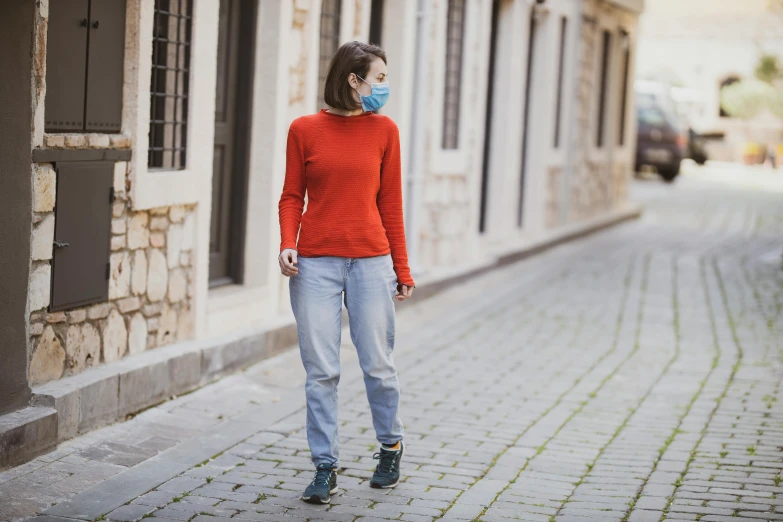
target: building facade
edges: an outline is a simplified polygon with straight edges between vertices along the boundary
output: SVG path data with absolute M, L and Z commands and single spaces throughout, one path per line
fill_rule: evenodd
M 277 203 L 284 179 L 286 131 L 293 118 L 319 110 L 328 60 L 341 43 L 352 40 L 373 41 L 386 49 L 392 96 L 382 111 L 397 122 L 401 134 L 405 215 L 411 268 L 419 286 L 497 262 L 498 258 L 628 212 L 627 185 L 631 176 L 635 122 L 631 92 L 640 0 L 126 0 L 113 2 L 8 0 L 0 9 L 2 24 L 14 19 L 14 30 L 1 33 L 28 46 L 4 46 L 2 59 L 20 79 L 2 111 L 15 152 L 1 159 L 13 231 L 9 228 L 2 280 L 12 299 L 1 308 L 5 361 L 0 413 L 22 409 L 41 385 L 57 382 L 149 352 L 257 328 L 272 328 L 292 323 L 286 280 L 279 272 Z

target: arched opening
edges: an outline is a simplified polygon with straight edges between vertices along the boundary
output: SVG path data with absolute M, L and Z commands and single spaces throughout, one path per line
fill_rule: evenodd
M 736 75 L 730 75 L 721 81 L 719 85 L 719 95 L 718 99 L 720 100 L 720 93 L 723 88 L 738 82 L 742 79 Z M 719 100 L 719 116 L 722 117 L 731 117 L 723 108 Z

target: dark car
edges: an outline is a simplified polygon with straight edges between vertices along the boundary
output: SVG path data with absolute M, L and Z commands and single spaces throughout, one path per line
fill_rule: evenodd
M 635 164 L 637 173 L 645 165 L 654 167 L 665 181 L 670 182 L 676 178 L 680 170 L 680 164 L 688 149 L 688 143 L 687 136 L 680 130 L 677 116 L 661 104 L 652 96 L 639 95 L 637 99 L 638 132 Z

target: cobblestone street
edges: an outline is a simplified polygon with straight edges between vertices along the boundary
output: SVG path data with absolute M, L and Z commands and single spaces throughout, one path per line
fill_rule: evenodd
M 645 207 L 642 218 L 523 260 L 399 309 L 396 357 L 403 391 L 402 417 L 406 427 L 405 479 L 395 490 L 383 491 L 368 488 L 377 449 L 361 375 L 349 335 L 343 334 L 343 381 L 340 388 L 341 489 L 329 506 L 311 506 L 297 499 L 313 476 L 304 430 L 303 369 L 294 349 L 211 385 L 64 444 L 54 452 L 0 474 L 0 519 L 63 522 L 74 519 L 221 522 L 229 519 L 275 521 L 482 520 L 657 522 L 661 520 L 783 520 L 783 410 L 780 386 L 783 366 L 783 193 L 760 187 L 730 187 L 705 175 L 684 176 L 672 186 L 648 179 L 634 182 L 633 198 Z

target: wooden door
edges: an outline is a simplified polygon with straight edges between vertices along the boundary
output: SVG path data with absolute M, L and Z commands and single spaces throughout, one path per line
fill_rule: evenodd
M 216 93 L 210 244 L 210 286 L 215 286 L 242 282 L 246 199 L 249 122 L 251 111 L 252 59 L 253 53 L 255 21 L 255 0 L 220 0 Z

